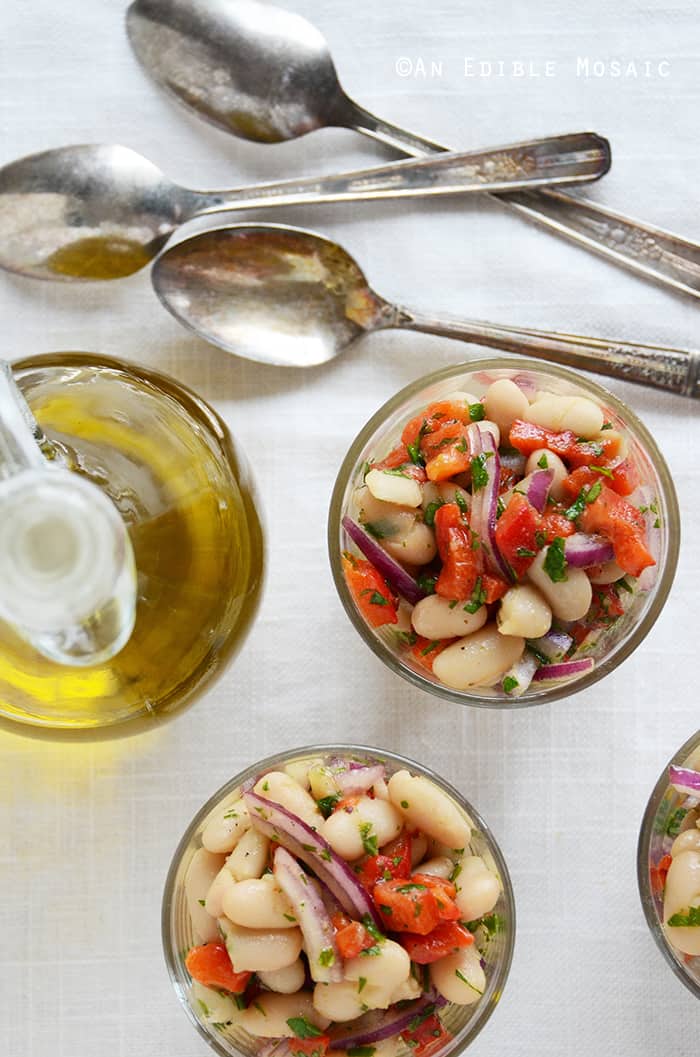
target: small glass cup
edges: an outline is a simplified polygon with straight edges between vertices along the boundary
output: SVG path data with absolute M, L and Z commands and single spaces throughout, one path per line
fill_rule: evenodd
M 483 997 L 472 1006 L 446 1005 L 441 1012 L 443 1023 L 453 1037 L 450 1043 L 432 1057 L 451 1057 L 463 1051 L 479 1033 L 492 1014 L 502 994 L 511 964 L 515 934 L 515 907 L 513 889 L 505 861 L 493 836 L 482 818 L 460 792 L 435 773 L 411 760 L 385 750 L 355 745 L 322 745 L 293 749 L 267 758 L 246 769 L 220 788 L 203 806 L 189 825 L 175 852 L 165 884 L 162 908 L 162 939 L 167 968 L 176 993 L 197 1031 L 219 1057 L 255 1057 L 269 1040 L 257 1040 L 235 1025 L 227 1029 L 216 1028 L 204 1018 L 191 994 L 192 982 L 185 965 L 186 954 L 195 941 L 185 896 L 185 880 L 190 861 L 201 846 L 201 835 L 208 822 L 223 802 L 235 800 L 242 786 L 267 772 L 293 763 L 325 757 L 350 755 L 359 762 L 382 762 L 390 773 L 403 769 L 429 779 L 451 797 L 461 812 L 466 815 L 472 828 L 471 851 L 482 857 L 501 881 L 502 891 L 493 913 L 498 916 L 498 926 L 489 939 L 483 963 L 487 984 Z M 396 1057 L 407 1057 L 413 1051 L 401 1042 Z M 343 1057 L 344 1050 L 337 1050 L 338 1057 Z
M 553 701 L 590 686 L 613 670 L 632 653 L 650 631 L 663 607 L 675 575 L 680 537 L 680 517 L 674 485 L 666 463 L 649 431 L 629 408 L 605 388 L 569 370 L 537 361 L 499 357 L 459 364 L 418 379 L 392 397 L 369 420 L 352 443 L 337 476 L 330 507 L 328 527 L 329 558 L 336 587 L 346 613 L 366 644 L 390 669 L 423 690 L 456 703 L 491 708 L 518 708 Z M 442 399 L 459 388 L 481 394 L 492 382 L 503 377 L 513 379 L 526 390 L 543 388 L 562 395 L 585 396 L 604 408 L 606 418 L 628 438 L 628 455 L 649 495 L 658 501 L 658 549 L 656 566 L 643 572 L 644 586 L 615 631 L 602 635 L 596 646 L 586 654 L 596 660 L 593 669 L 565 683 L 533 683 L 521 697 L 510 697 L 500 688 L 475 688 L 463 691 L 449 688 L 411 658 L 410 651 L 402 648 L 390 626 L 370 628 L 356 606 L 344 579 L 341 559 L 344 551 L 357 551 L 342 525 L 342 519 L 351 508 L 351 499 L 366 462 L 384 457 L 399 441 L 402 428 L 427 405 Z
M 668 771 L 671 765 L 700 771 L 700 730 L 680 748 L 664 769 L 652 793 L 645 811 L 639 837 L 637 853 L 637 870 L 639 891 L 643 909 L 649 928 L 661 952 L 675 974 L 696 997 L 700 999 L 700 956 L 686 956 L 670 943 L 663 925 L 663 893 L 654 882 L 654 871 L 660 859 L 669 852 L 674 839 L 668 830 L 675 831 L 677 824 L 677 813 L 687 798 L 670 786 Z

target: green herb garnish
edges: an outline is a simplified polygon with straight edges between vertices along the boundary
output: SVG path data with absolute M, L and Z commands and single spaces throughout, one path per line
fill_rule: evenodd
M 475 493 L 484 488 L 488 482 L 488 473 L 486 469 L 486 455 L 483 453 L 476 456 L 471 460 L 472 482 L 472 491 Z
M 378 942 L 383 942 L 385 938 L 381 931 L 377 927 L 369 914 L 364 914 L 361 920 L 364 927 L 373 939 Z
M 511 676 L 505 676 L 502 682 L 502 687 L 505 693 L 510 693 L 519 686 L 519 681 L 515 677 Z
M 320 951 L 318 959 L 319 965 L 323 967 L 328 967 L 333 965 L 335 961 L 335 954 L 333 948 L 326 948 Z
M 548 461 L 546 453 L 543 452 L 538 461 L 537 460 L 537 465 L 539 468 L 546 469 L 548 468 Z
M 439 508 L 444 505 L 444 500 L 438 499 L 429 503 L 425 509 L 423 519 L 425 524 L 432 527 L 434 525 L 435 515 Z
M 333 794 L 320 798 L 317 802 L 319 809 L 325 818 L 327 818 L 332 814 L 333 810 L 341 798 L 340 794 Z
M 549 546 L 544 560 L 543 567 L 552 582 L 562 582 L 567 580 L 566 568 L 567 564 L 565 554 L 565 540 L 561 537 L 555 537 Z
M 372 833 L 372 822 L 362 822 L 359 827 L 360 834 L 365 853 L 371 856 L 377 855 L 378 851 L 378 842 L 377 835 Z
M 473 615 L 486 601 L 486 594 L 482 587 L 482 578 L 478 577 L 471 595 L 469 602 L 464 605 L 463 610 Z
M 473 422 L 482 421 L 485 417 L 485 409 L 483 403 L 477 402 L 469 405 L 469 410 L 470 420 Z
M 314 1038 L 323 1034 L 321 1030 L 309 1022 L 305 1016 L 288 1018 L 286 1022 L 296 1037 L 303 1039 Z
M 667 924 L 673 927 L 700 927 L 700 905 L 694 907 L 690 907 L 685 911 L 680 911 L 674 914 L 668 919 Z

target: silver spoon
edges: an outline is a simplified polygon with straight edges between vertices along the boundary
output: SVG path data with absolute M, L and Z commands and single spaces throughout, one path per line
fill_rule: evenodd
M 427 159 L 402 161 L 355 172 L 211 192 L 194 191 L 170 182 L 156 166 L 133 150 L 120 146 L 86 145 L 61 148 L 25 157 L 0 169 L 0 267 L 36 278 L 71 280 L 120 278 L 135 272 L 153 258 L 178 226 L 198 215 L 253 208 L 474 192 L 487 188 L 540 186 L 545 183 L 566 184 L 599 178 L 610 166 L 609 143 L 593 133 L 581 133 L 457 155 L 443 154 Z
M 256 0 L 135 0 L 127 12 L 127 30 L 136 55 L 153 78 L 201 117 L 237 136 L 269 144 L 291 139 L 321 127 L 334 126 L 357 130 L 403 153 L 418 156 L 446 150 L 442 146 L 379 119 L 350 99 L 341 87 L 326 40 L 313 25 L 299 15 Z M 587 199 L 549 190 L 498 195 L 499 200 L 529 219 L 634 272 L 695 297 L 700 297 L 700 245 L 604 208 Z
M 156 260 L 152 272 L 153 287 L 163 304 L 180 322 L 215 345 L 248 359 L 287 366 L 306 367 L 329 361 L 363 334 L 389 328 L 415 330 L 524 354 L 695 397 L 700 396 L 700 354 L 682 350 L 448 318 L 437 318 L 388 302 L 372 290 L 356 261 L 339 245 L 314 233 L 284 225 L 233 225 L 197 234 L 168 249 Z

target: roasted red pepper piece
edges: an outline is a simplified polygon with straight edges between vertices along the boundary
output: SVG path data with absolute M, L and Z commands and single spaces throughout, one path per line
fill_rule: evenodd
M 601 534 L 612 543 L 615 559 L 622 570 L 629 575 L 636 577 L 647 567 L 655 565 L 655 560 L 646 547 L 646 526 L 644 518 L 638 509 L 605 485 L 603 485 L 597 498 L 591 503 L 586 505 L 579 519 L 579 523 L 584 532 Z
M 346 552 L 342 559 L 343 571 L 347 586 L 359 610 L 370 625 L 376 627 L 397 622 L 397 600 L 387 582 L 370 562 Z
M 411 932 L 421 935 L 430 933 L 441 921 L 435 893 L 425 884 L 412 878 L 378 882 L 374 887 L 373 896 L 387 930 L 397 932 Z
M 443 597 L 465 601 L 470 599 L 480 572 L 480 554 L 474 548 L 475 537 L 466 523 L 458 506 L 454 503 L 446 503 L 436 511 L 434 520 L 437 548 L 443 565 L 435 586 L 435 592 Z
M 238 994 L 244 991 L 252 975 L 251 971 L 236 972 L 232 964 L 224 943 L 211 942 L 203 945 L 191 948 L 185 960 L 186 967 L 191 977 L 205 986 Z
M 455 922 L 442 922 L 430 933 L 424 936 L 408 933 L 401 934 L 400 940 L 412 961 L 418 964 L 430 964 L 442 958 L 474 943 L 474 936 L 463 926 Z
M 516 492 L 512 496 L 505 509 L 496 523 L 496 544 L 501 555 L 511 568 L 516 578 L 522 578 L 536 556 L 539 547 L 537 541 L 542 519 L 540 514 L 525 496 Z

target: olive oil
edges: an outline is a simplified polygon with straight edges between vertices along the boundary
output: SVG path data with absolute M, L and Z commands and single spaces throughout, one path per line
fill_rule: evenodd
M 83 353 L 61 353 L 29 358 L 14 365 L 14 376 L 47 439 L 49 458 L 98 484 L 113 501 L 127 525 L 137 568 L 138 595 L 135 627 L 126 645 L 106 663 L 83 668 L 59 665 L 39 654 L 8 625 L 0 623 L 0 714 L 30 724 L 74 729 L 96 727 L 167 713 L 186 703 L 222 670 L 245 635 L 255 611 L 263 570 L 262 532 L 248 476 L 225 425 L 207 404 L 172 380 L 131 364 Z

